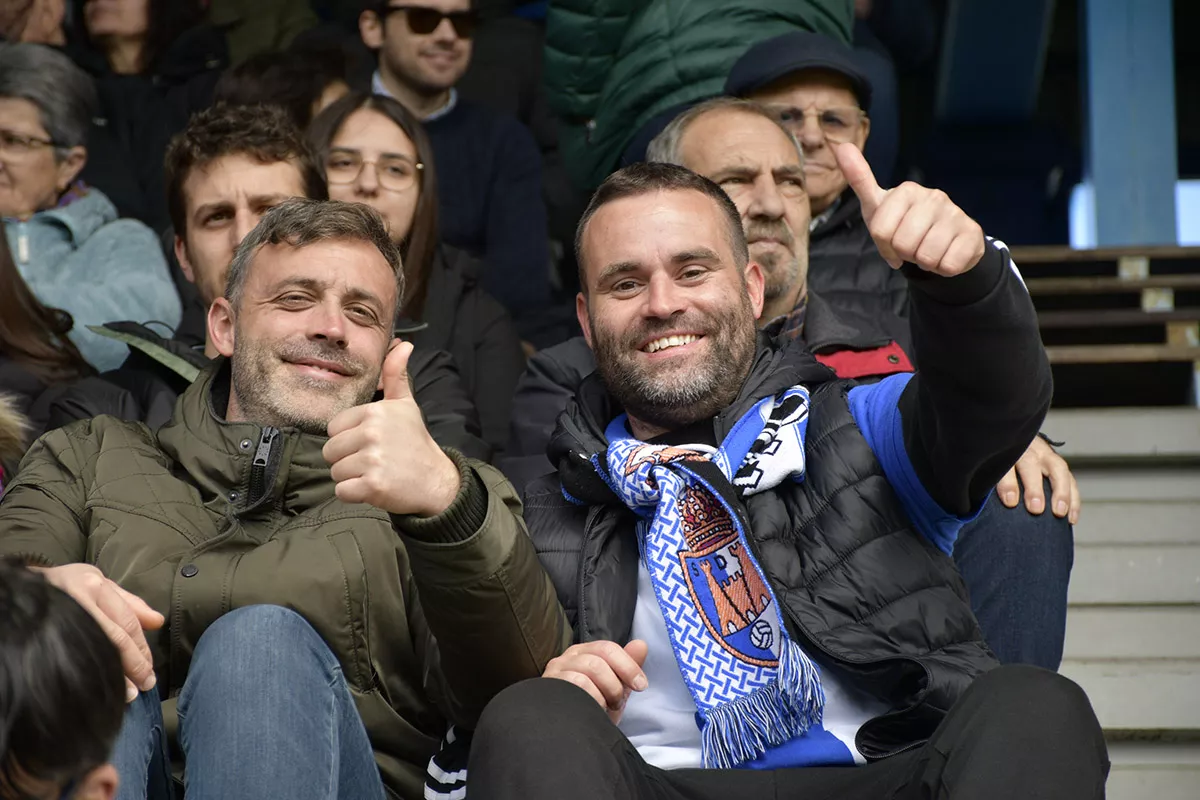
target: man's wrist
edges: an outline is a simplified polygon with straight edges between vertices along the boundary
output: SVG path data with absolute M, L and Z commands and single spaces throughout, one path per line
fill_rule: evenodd
M 424 542 L 448 544 L 468 540 L 482 527 L 487 514 L 488 502 L 488 492 L 467 458 L 457 451 L 448 448 L 443 450 L 458 472 L 458 482 L 457 491 L 451 502 L 442 512 L 432 516 L 391 514 L 394 527 L 405 535 Z

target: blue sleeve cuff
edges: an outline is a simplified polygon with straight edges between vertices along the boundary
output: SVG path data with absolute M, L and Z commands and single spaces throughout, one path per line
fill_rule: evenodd
M 949 555 L 963 526 L 976 518 L 982 510 L 985 500 L 969 515 L 960 517 L 945 511 L 930 495 L 917 476 L 905 447 L 903 426 L 897 402 L 912 377 L 912 372 L 889 376 L 876 384 L 855 386 L 847 395 L 851 413 L 897 494 L 903 507 L 918 531 L 940 550 Z

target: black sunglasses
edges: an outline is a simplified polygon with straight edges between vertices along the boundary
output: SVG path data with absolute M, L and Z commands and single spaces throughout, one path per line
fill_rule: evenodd
M 405 5 L 386 5 L 381 8 L 380 16 L 385 17 L 394 12 L 404 12 L 409 30 L 414 34 L 425 35 L 432 33 L 438 28 L 444 19 L 449 19 L 458 38 L 468 39 L 472 37 L 479 18 L 475 10 L 458 11 L 446 13 L 429 7 Z

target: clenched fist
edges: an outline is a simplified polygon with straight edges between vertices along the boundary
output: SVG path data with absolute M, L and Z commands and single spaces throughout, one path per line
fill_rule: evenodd
M 615 725 L 619 722 L 631 692 L 646 690 L 648 683 L 642 668 L 648 653 L 647 643 L 641 640 L 633 640 L 623 647 L 611 641 L 595 641 L 573 645 L 562 654 L 548 663 L 543 676 L 567 681 L 588 692 L 605 711 Z
M 983 229 L 943 192 L 907 182 L 891 190 L 885 190 L 879 186 L 861 151 L 851 143 L 836 145 L 834 152 L 841 170 L 860 201 L 865 222 L 880 253 L 894 269 L 906 262 L 913 263 L 923 270 L 949 277 L 967 272 L 979 262 L 986 250 Z
M 331 420 L 328 427 L 329 440 L 323 448 L 323 455 L 330 464 L 338 498 L 347 503 L 366 503 L 391 513 L 434 517 L 448 508 L 460 490 L 459 469 L 428 434 L 421 412 L 412 395 L 406 366 L 414 346 L 401 342 L 390 351 L 384 363 L 381 378 L 384 399 L 345 410 Z

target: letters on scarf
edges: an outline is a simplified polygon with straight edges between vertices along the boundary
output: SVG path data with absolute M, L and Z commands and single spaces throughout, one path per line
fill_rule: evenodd
M 766 751 L 801 735 L 821 721 L 824 697 L 817 667 L 787 633 L 775 595 L 754 556 L 730 486 L 745 496 L 769 490 L 786 480 L 804 480 L 804 437 L 808 416 L 808 391 L 799 385 L 761 401 L 736 423 L 719 448 L 697 449 L 646 444 L 629 435 L 624 414 L 608 425 L 608 450 L 593 457 L 593 465 L 620 499 L 639 516 L 642 557 L 650 575 L 682 675 L 698 706 L 704 764 L 711 768 L 729 768 L 753 761 Z

